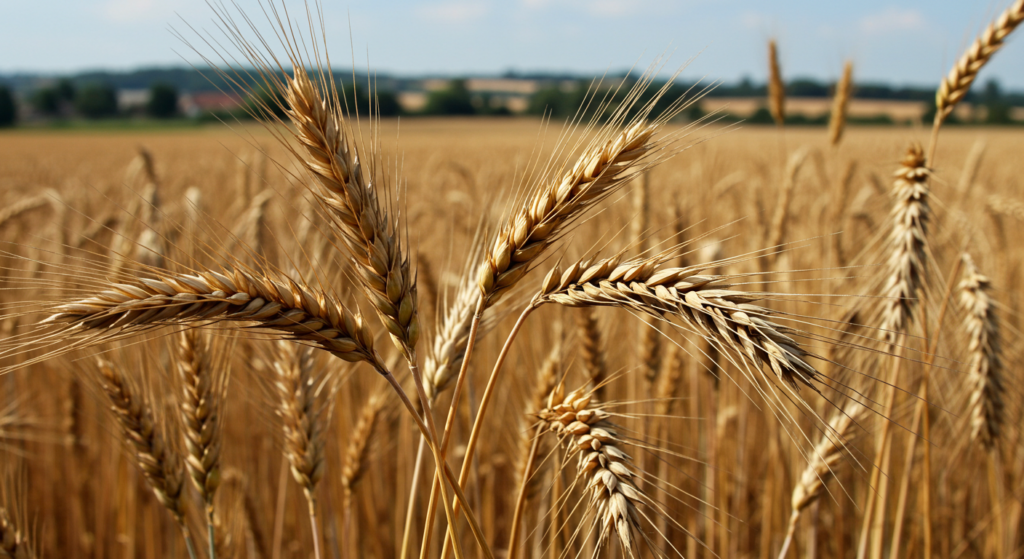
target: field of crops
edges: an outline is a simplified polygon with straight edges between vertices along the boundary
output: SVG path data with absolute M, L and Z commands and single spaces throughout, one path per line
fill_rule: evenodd
M 222 20 L 230 44 L 242 51 L 254 80 L 269 89 L 249 109 L 259 122 L 163 131 L 17 131 L 0 133 L 0 558 L 465 558 L 858 557 L 1019 557 L 1024 555 L 1024 440 L 1021 436 L 1020 327 L 1023 194 L 1015 165 L 1024 137 L 1016 128 L 943 128 L 981 68 L 1024 17 L 1024 0 L 1018 0 L 971 46 L 938 88 L 932 128 L 846 127 L 852 66 L 836 85 L 829 129 L 788 126 L 774 41 L 769 46 L 769 108 L 775 127 L 724 126 L 711 115 L 687 124 L 688 99 L 666 99 L 655 69 L 620 84 L 597 83 L 574 121 L 354 118 L 308 44 L 279 20 L 291 64 L 270 63 L 256 40 Z
M 795 517 L 795 553 L 852 558 L 866 533 L 866 548 L 891 546 L 898 529 L 903 556 L 920 556 L 927 537 L 938 556 L 1006 556 L 1019 547 L 1021 466 L 1016 368 L 1021 251 L 1012 241 L 1021 232 L 1019 186 L 1012 163 L 1024 139 L 1013 130 L 955 129 L 944 133 L 929 191 L 929 216 L 919 308 L 895 359 L 888 356 L 876 309 L 885 308 L 894 207 L 893 177 L 908 146 L 926 136 L 923 130 L 854 128 L 833 148 L 824 129 L 724 128 L 689 129 L 684 151 L 631 180 L 574 224 L 529 275 L 485 315 L 453 426 L 448 461 L 458 472 L 491 369 L 510 330 L 550 269 L 588 258 L 659 258 L 658 270 L 681 266 L 739 292 L 769 292 L 758 301 L 813 360 L 821 379 L 796 393 L 766 364 L 761 371 L 699 323 L 700 314 L 646 311 L 640 302 L 595 309 L 543 304 L 525 321 L 509 352 L 469 472 L 465 495 L 492 553 L 504 553 L 528 456 L 535 456 L 526 485 L 517 553 L 525 557 L 587 556 L 604 534 L 613 555 L 620 542 L 578 461 L 575 436 L 534 428 L 555 384 L 594 395 L 588 407 L 605 412 L 617 435 L 604 443 L 624 451 L 638 505 L 627 517 L 639 554 L 774 558 Z M 217 557 L 308 557 L 313 548 L 301 463 L 316 462 L 319 537 L 325 556 L 399 556 L 410 495 L 417 497 L 410 522 L 409 555 L 420 553 L 430 489 L 429 450 L 412 493 L 418 446 L 417 426 L 373 366 L 297 352 L 274 341 L 281 334 L 210 320 L 190 338 L 171 326 L 114 342 L 86 336 L 89 347 L 73 351 L 66 333 L 47 342 L 61 356 L 33 364 L 44 351 L 7 351 L 2 427 L 7 519 L 35 543 L 38 557 L 181 557 L 186 553 L 175 518 L 153 493 L 149 472 L 136 466 L 141 438 L 163 436 L 158 460 L 175 461 L 184 521 L 204 554 L 204 494 L 183 481 L 190 418 L 187 362 L 209 370 L 198 397 L 217 430 L 213 508 Z M 265 129 L 253 126 L 164 133 L 10 133 L 0 137 L 5 277 L 5 337 L 21 342 L 39 334 L 34 325 L 57 300 L 92 296 L 101 284 L 229 266 L 301 282 L 363 312 L 376 351 L 415 400 L 412 379 L 360 289 L 354 268 L 325 211 L 310 202 L 299 166 Z M 554 149 L 561 126 L 532 120 L 415 120 L 380 124 L 380 170 L 418 286 L 420 365 L 430 379 L 467 295 L 475 295 L 476 247 L 490 240 Z M 972 435 L 977 377 L 963 253 L 991 280 L 991 308 L 1000 322 L 1004 376 L 997 395 L 1004 419 L 990 447 Z M 122 379 L 145 404 L 111 408 L 111 378 Z M 433 388 L 438 426 L 444 423 L 454 381 Z M 292 367 L 319 383 L 307 402 L 290 383 Z M 438 556 L 447 524 L 439 506 L 427 556 Z M 482 556 L 464 519 L 456 531 L 467 556 Z M 867 503 L 887 497 L 884 515 L 864 527 Z M 310 415 L 296 439 L 288 400 Z M 928 432 L 920 420 L 922 380 L 928 378 Z M 134 439 L 116 414 L 136 414 Z M 891 444 L 877 457 L 887 427 Z M 938 341 L 934 368 L 928 346 Z M 669 124 L 663 135 L 686 131 Z

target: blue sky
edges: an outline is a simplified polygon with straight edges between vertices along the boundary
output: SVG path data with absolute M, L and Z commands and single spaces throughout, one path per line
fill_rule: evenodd
M 419 74 L 499 73 L 507 69 L 588 72 L 627 68 L 637 61 L 644 65 L 660 52 L 672 52 L 672 62 L 679 65 L 696 56 L 684 75 L 731 81 L 745 75 L 761 81 L 765 73 L 765 43 L 770 36 L 779 39 L 784 75 L 835 79 L 845 58 L 854 60 L 857 80 L 924 85 L 934 85 L 968 43 L 1010 1 L 914 0 L 675 0 L 322 0 L 334 66 L 346 65 L 354 57 L 358 66 L 384 73 Z M 190 35 L 179 16 L 197 28 L 214 29 L 211 10 L 204 0 L 35 0 L 4 3 L 4 31 L 0 36 L 0 74 L 21 71 L 65 72 L 92 69 L 122 69 L 183 64 L 179 52 L 192 62 L 199 58 L 170 33 L 172 27 Z M 1024 89 L 1024 38 L 1013 37 L 980 78 L 998 77 L 1006 86 Z M 263 17 L 256 0 L 236 0 L 254 19 Z M 294 11 L 301 10 L 302 0 L 285 0 Z

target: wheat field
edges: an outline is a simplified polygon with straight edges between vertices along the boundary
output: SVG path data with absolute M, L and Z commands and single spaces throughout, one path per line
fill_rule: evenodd
M 786 127 L 784 96 L 772 45 L 772 128 L 678 120 L 693 97 L 648 104 L 653 73 L 623 85 L 625 103 L 603 103 L 604 84 L 593 89 L 598 116 L 565 123 L 528 119 L 354 119 L 330 83 L 295 47 L 286 73 L 250 50 L 252 71 L 281 94 L 282 113 L 266 105 L 252 109 L 266 120 L 163 132 L 14 131 L 0 134 L 1 383 L 0 420 L 0 558 L 285 558 L 858 557 L 1019 557 L 1024 555 L 1024 443 L 1020 435 L 1020 293 L 1024 204 L 1015 165 L 1024 137 L 1016 128 L 940 128 L 980 69 L 1024 16 L 1019 0 L 985 32 L 939 85 L 935 128 L 844 127 L 852 67 L 837 88 L 831 128 Z

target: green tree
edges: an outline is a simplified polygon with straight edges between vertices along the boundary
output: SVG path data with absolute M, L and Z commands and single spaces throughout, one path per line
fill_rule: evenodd
M 159 82 L 154 84 L 150 87 L 150 97 L 146 109 L 147 114 L 155 118 L 170 118 L 178 114 L 178 94 L 177 90 L 173 85 L 166 83 Z
M 344 88 L 342 101 L 347 104 L 347 109 L 354 115 L 367 115 L 371 106 L 370 99 L 366 92 L 366 86 L 349 85 Z M 373 106 L 373 115 L 382 117 L 397 116 L 402 112 L 396 95 L 392 91 L 378 89 L 374 91 L 376 97 Z
M 116 115 L 118 110 L 116 92 L 111 85 L 103 83 L 94 83 L 85 86 L 76 94 L 75 101 L 76 110 L 86 118 L 102 118 Z
M 50 115 L 54 115 L 59 112 L 61 100 L 57 89 L 53 87 L 46 87 L 35 91 L 31 98 L 31 104 L 35 111 L 41 114 Z
M 269 89 L 263 86 L 259 86 L 251 91 L 243 109 L 237 116 L 242 117 L 248 117 L 272 121 L 276 118 L 283 120 L 287 119 L 286 111 L 288 104 L 283 93 L 274 88 Z
M 13 126 L 16 120 L 17 114 L 15 101 L 12 93 L 8 87 L 0 85 L 0 127 L 4 127 Z
M 452 80 L 447 88 L 430 93 L 424 110 L 424 114 L 443 115 L 470 115 L 475 114 L 475 109 L 472 103 L 472 98 L 464 80 Z
M 70 80 L 65 78 L 58 81 L 54 89 L 60 101 L 70 103 L 74 102 L 76 91 L 73 82 Z

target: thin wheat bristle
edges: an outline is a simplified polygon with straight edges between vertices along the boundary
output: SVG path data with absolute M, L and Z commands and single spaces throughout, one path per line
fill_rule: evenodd
M 774 39 L 769 41 L 768 48 L 769 76 L 768 85 L 769 107 L 770 112 L 776 124 L 780 126 L 784 124 L 785 120 L 785 88 L 781 73 L 778 54 L 777 44 Z
M 981 274 L 968 254 L 963 254 L 964 274 L 960 286 L 960 300 L 965 312 L 963 322 L 968 338 L 968 382 L 971 387 L 969 403 L 971 422 L 971 438 L 988 450 L 997 445 L 1004 420 L 1004 376 L 1001 350 L 999 322 L 995 310 L 995 304 L 990 295 L 991 282 L 989 278 Z
M 853 66 L 852 61 L 846 61 L 844 65 L 843 73 L 839 81 L 836 86 L 833 98 L 833 104 L 829 122 L 829 141 L 832 146 L 838 145 L 844 132 L 846 123 L 849 103 L 851 96 L 853 87 L 852 76 Z
M 594 515 L 595 527 L 598 533 L 598 548 L 609 542 L 612 537 L 617 537 L 623 551 L 634 557 L 639 548 L 638 537 L 644 537 L 638 508 L 649 500 L 636 484 L 638 474 L 633 470 L 631 457 L 622 450 L 624 446 L 606 412 L 591 406 L 592 396 L 581 389 L 565 395 L 564 384 L 559 384 L 550 394 L 548 406 L 537 415 L 548 431 L 555 433 L 567 449 L 566 459 L 578 456 L 577 477 L 589 495 L 589 509 Z
M 942 123 L 965 96 L 980 70 L 1003 45 L 1007 37 L 1024 19 L 1024 0 L 1015 0 L 1015 2 L 987 27 L 955 64 L 941 84 L 936 93 L 936 109 L 935 122 L 936 126 Z
M 185 524 L 184 476 L 182 460 L 169 444 L 165 423 L 159 423 L 154 416 L 151 402 L 120 369 L 105 359 L 99 359 L 98 364 L 101 385 L 107 397 L 125 440 L 150 487 L 162 505 L 169 510 L 179 524 Z

